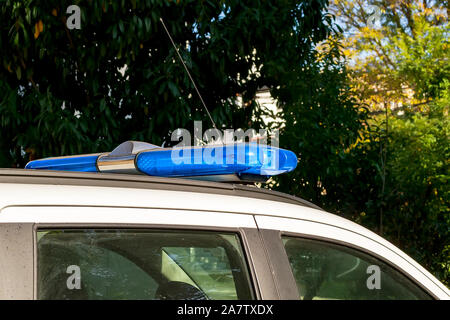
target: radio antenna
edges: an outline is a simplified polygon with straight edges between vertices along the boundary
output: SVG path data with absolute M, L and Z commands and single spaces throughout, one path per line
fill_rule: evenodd
M 218 130 L 214 121 L 202 97 L 197 87 L 195 82 L 190 73 L 183 59 L 180 54 L 178 49 L 175 44 L 165 24 L 162 18 L 160 18 L 160 22 L 161 22 L 172 44 L 175 49 L 178 56 L 182 64 L 194 87 L 194 88 L 198 95 L 210 120 L 211 121 L 214 128 L 214 129 Z

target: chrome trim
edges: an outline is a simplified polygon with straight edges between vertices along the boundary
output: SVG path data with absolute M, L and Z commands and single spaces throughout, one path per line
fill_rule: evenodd
M 108 154 L 100 155 L 97 159 L 97 168 L 99 172 L 117 173 L 132 174 L 143 174 L 135 167 L 135 160 L 138 153 L 142 151 L 160 148 L 158 146 L 143 142 L 137 141 L 127 141 L 117 146 L 113 151 Z
M 99 172 L 116 173 L 137 174 L 141 174 L 135 166 L 135 155 L 131 155 L 118 157 L 112 157 L 108 155 L 99 156 L 97 160 L 97 167 Z

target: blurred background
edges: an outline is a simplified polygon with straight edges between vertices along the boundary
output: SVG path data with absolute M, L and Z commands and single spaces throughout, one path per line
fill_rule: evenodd
M 42 157 L 109 151 L 125 140 L 139 140 L 171 146 L 170 135 L 177 128 L 192 129 L 195 119 L 209 125 L 208 117 L 159 20 L 163 18 L 194 78 L 218 128 L 280 130 L 280 147 L 292 150 L 299 156 L 299 165 L 293 173 L 276 178 L 265 186 L 304 198 L 330 211 L 368 227 L 397 245 L 433 273 L 449 287 L 450 281 L 449 146 L 450 66 L 448 1 L 428 0 L 367 1 L 307 0 L 252 0 L 242 1 L 172 0 L 118 1 L 114 0 L 54 1 L 0 1 L 0 167 L 23 167 L 29 160 Z M 80 8 L 79 28 L 74 28 L 74 12 L 66 9 L 75 4 Z

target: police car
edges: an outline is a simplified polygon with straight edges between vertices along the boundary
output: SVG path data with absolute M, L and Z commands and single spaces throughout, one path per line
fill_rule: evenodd
M 449 290 L 432 275 L 402 251 L 372 232 L 352 222 L 324 211 L 312 204 L 299 198 L 257 187 L 252 183 L 295 169 L 298 160 L 292 152 L 274 147 L 246 144 L 230 146 L 188 148 L 174 161 L 174 150 L 139 142 L 126 142 L 110 153 L 32 160 L 24 170 L 0 169 L 0 299 L 159 299 L 163 300 L 244 299 L 450 299 Z M 225 162 L 204 161 L 207 154 Z

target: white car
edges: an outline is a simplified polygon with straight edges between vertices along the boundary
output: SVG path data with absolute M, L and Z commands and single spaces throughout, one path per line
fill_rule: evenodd
M 270 299 L 450 299 L 449 290 L 432 275 L 402 251 L 372 232 L 350 221 L 324 211 L 307 201 L 288 195 L 243 184 L 126 174 L 4 169 L 0 172 L 0 299 Z

